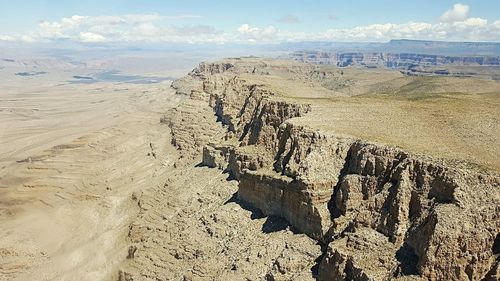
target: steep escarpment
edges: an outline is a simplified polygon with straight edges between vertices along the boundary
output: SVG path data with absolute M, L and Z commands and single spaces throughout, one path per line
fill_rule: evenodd
M 298 60 L 321 64 L 334 64 L 341 67 L 357 65 L 370 67 L 371 66 L 380 66 L 396 68 L 410 68 L 421 65 L 447 65 L 451 64 L 460 65 L 500 65 L 500 58 L 497 56 L 454 56 L 432 55 L 416 53 L 388 53 L 374 52 L 370 53 L 354 52 L 340 52 L 336 53 L 326 52 L 315 52 L 299 51 L 291 54 L 291 57 Z
M 226 62 L 201 65 L 176 85 L 192 85 L 181 91 L 189 96 L 169 121 L 176 146 L 186 151 L 185 155 L 193 158 L 201 157 L 204 165 L 225 170 L 238 181 L 237 198 L 257 208 L 265 215 L 283 217 L 298 231 L 306 234 L 323 245 L 323 254 L 319 260 L 316 277 L 320 280 L 377 280 L 419 278 L 435 280 L 479 280 L 498 269 L 498 243 L 500 227 L 500 179 L 497 174 L 456 168 L 446 162 L 390 146 L 374 143 L 351 136 L 318 129 L 314 124 L 322 120 L 305 120 L 312 109 L 306 100 L 289 96 L 273 87 L 269 82 L 257 83 L 262 76 L 261 81 L 274 81 L 277 71 L 283 72 L 282 66 L 242 60 L 231 60 Z
M 246 171 L 241 175 L 238 194 L 239 198 L 250 202 L 267 214 L 283 216 L 301 231 L 322 242 L 330 224 L 330 213 L 328 209 L 328 203 L 333 193 L 333 187 L 337 184 L 349 147 L 350 140 L 344 139 L 337 139 L 333 141 L 326 136 L 302 127 L 294 127 L 291 123 L 286 123 L 281 126 L 277 136 L 277 142 L 273 166 L 255 171 Z
M 492 246 L 499 229 L 498 191 L 499 183 L 498 178 L 460 171 L 413 156 L 397 149 L 358 142 L 352 146 L 346 161 L 345 171 L 335 189 L 331 204 L 332 214 L 332 226 L 330 234 L 334 240 L 338 237 L 348 241 L 357 238 L 341 238 L 348 233 L 367 228 L 384 235 L 385 240 L 391 243 L 388 251 L 394 251 L 390 264 L 400 264 L 386 269 L 386 277 L 398 275 L 417 274 L 429 279 L 461 280 L 466 279 L 479 280 L 495 263 L 495 256 Z M 336 276 L 340 278 L 356 267 L 356 256 L 347 251 L 343 254 L 344 258 L 354 260 L 351 267 L 335 274 L 330 271 L 340 266 L 337 256 L 342 254 L 331 244 L 322 263 L 320 276 Z M 361 236 L 362 243 L 375 243 L 380 240 L 376 235 Z M 373 264 L 378 263 L 377 257 L 373 257 Z M 348 242 L 344 247 L 350 248 Z M 368 262 L 366 258 L 361 263 Z

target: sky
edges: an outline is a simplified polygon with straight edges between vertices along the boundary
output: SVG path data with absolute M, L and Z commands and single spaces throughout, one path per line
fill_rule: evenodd
M 399 0 L 343 1 L 330 0 L 292 1 L 254 0 L 250 1 L 166 0 L 76 0 L 0 0 L 0 41 L 13 41 L 25 43 L 71 41 L 82 43 L 131 42 L 169 42 L 196 43 L 270 43 L 312 41 L 383 42 L 393 39 L 408 39 L 458 41 L 500 41 L 500 0 L 451 1 L 445 0 L 435 0 L 403 1 Z

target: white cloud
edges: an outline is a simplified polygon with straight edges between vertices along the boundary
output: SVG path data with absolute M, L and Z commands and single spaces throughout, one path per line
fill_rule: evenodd
M 90 32 L 80 32 L 79 37 L 80 41 L 83 42 L 89 43 L 104 42 L 106 41 L 106 38 L 103 36 L 102 35 Z
M 29 35 L 21 35 L 18 39 L 23 42 L 28 43 L 32 43 L 37 42 L 37 39 Z
M 232 30 L 220 31 L 209 25 L 195 24 L 192 20 L 200 17 L 195 15 L 164 16 L 157 14 L 134 14 L 126 15 L 86 16 L 75 15 L 51 22 L 47 21 L 40 22 L 36 31 L 25 34 L 12 34 L 0 35 L 0 41 L 43 42 L 63 39 L 86 43 L 107 42 L 132 42 L 136 41 L 157 42 L 172 42 L 195 43 L 203 42 L 222 43 L 231 42 L 242 43 L 246 42 L 273 43 L 293 41 L 387 41 L 393 39 L 410 39 L 480 41 L 500 41 L 500 20 L 489 22 L 485 19 L 477 17 L 468 17 L 470 8 L 462 4 L 455 4 L 452 8 L 444 13 L 438 22 L 433 23 L 423 22 L 410 22 L 398 24 L 388 23 L 381 23 L 345 28 L 330 28 L 322 31 L 308 32 L 301 32 L 282 30 L 271 25 L 265 26 L 255 26 L 245 23 Z M 297 21 L 290 15 L 281 19 L 291 23 Z
M 211 26 L 195 24 L 174 25 L 184 21 L 200 18 L 200 16 L 192 15 L 164 16 L 156 14 L 130 14 L 117 16 L 110 15 L 100 16 L 84 16 L 76 15 L 51 22 L 47 21 L 40 22 L 36 31 L 29 34 L 7 37 L 5 34 L 0 40 L 3 40 L 8 38 L 17 40 L 30 41 L 49 41 L 59 39 L 67 39 L 80 42 L 88 43 L 105 42 L 128 41 L 159 41 L 182 42 L 224 42 L 224 37 Z M 31 40 L 26 39 L 28 35 Z M 25 39 L 21 38 L 25 35 Z
M 446 11 L 440 18 L 441 22 L 453 22 L 464 21 L 468 16 L 470 10 L 469 6 L 462 4 L 459 3 L 454 5 L 452 9 Z
M 321 32 L 312 33 L 298 32 L 289 32 L 280 30 L 272 26 L 264 27 L 257 27 L 246 24 L 242 25 L 238 28 L 239 39 L 254 42 L 312 41 L 347 41 L 370 42 L 382 42 L 395 39 L 448 40 L 485 41 L 496 41 L 500 40 L 500 21 L 496 21 L 492 24 L 488 24 L 487 19 L 477 18 L 469 18 L 462 21 L 447 23 L 438 23 L 412 22 L 401 24 L 375 24 L 345 29 L 331 29 Z
M 8 35 L 0 35 L 0 41 L 16 41 L 17 39 L 16 37 Z
M 238 28 L 238 32 L 240 32 L 242 34 L 249 34 L 260 31 L 259 30 L 259 28 L 254 27 L 250 27 L 250 25 L 248 24 L 243 24 Z
M 273 26 L 269 26 L 262 28 L 257 27 L 253 27 L 248 24 L 243 24 L 237 29 L 240 34 L 239 38 L 244 40 L 248 40 L 252 42 L 259 41 L 279 41 L 278 34 L 278 29 Z
M 39 24 L 39 27 L 38 32 L 40 37 L 51 39 L 52 38 L 59 38 L 64 37 L 63 31 L 63 27 L 60 23 L 56 22 L 50 22 L 44 21 Z
M 473 26 L 483 28 L 487 26 L 487 21 L 486 19 L 478 18 L 469 18 L 461 22 L 456 22 L 454 23 L 460 25 L 462 24 L 466 26 Z

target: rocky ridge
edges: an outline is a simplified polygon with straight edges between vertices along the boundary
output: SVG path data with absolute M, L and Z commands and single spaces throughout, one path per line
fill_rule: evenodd
M 341 67 L 352 66 L 356 65 L 369 67 L 382 66 L 390 68 L 407 69 L 417 66 L 421 66 L 458 65 L 469 65 L 492 66 L 496 66 L 500 65 L 500 57 L 496 56 L 453 56 L 433 55 L 414 53 L 381 53 L 375 52 L 371 53 L 357 52 L 338 52 L 340 53 L 298 51 L 290 55 L 293 58 L 300 61 L 321 64 L 333 64 Z
M 238 181 L 237 199 L 249 203 L 267 215 L 285 218 L 296 230 L 320 242 L 324 250 L 320 260 L 316 277 L 320 280 L 385 280 L 389 279 L 478 280 L 495 275 L 498 270 L 500 219 L 500 180 L 498 175 L 453 168 L 446 164 L 429 157 L 414 155 L 403 150 L 297 124 L 294 118 L 304 116 L 311 110 L 310 104 L 287 98 L 267 85 L 248 80 L 246 75 L 268 75 L 281 66 L 250 60 L 233 59 L 218 63 L 202 64 L 188 75 L 173 83 L 179 94 L 189 95 L 168 121 L 172 130 L 173 144 L 183 151 L 185 157 L 196 159 L 202 150 L 202 165 L 223 169 Z M 314 67 L 304 65 L 307 77 L 314 73 Z M 198 110 L 196 114 L 182 109 L 195 106 Z M 205 122 L 214 113 L 218 122 Z
M 333 65 L 341 67 L 380 68 L 395 69 L 399 70 L 406 75 L 413 76 L 417 75 L 421 76 L 425 75 L 462 76 L 474 76 L 482 73 L 477 69 L 482 69 L 490 68 L 491 72 L 496 70 L 500 64 L 500 57 L 492 55 L 473 55 L 451 56 L 416 53 L 395 53 L 373 52 L 327 52 L 305 51 L 297 51 L 289 55 L 291 58 L 298 61 L 323 65 Z

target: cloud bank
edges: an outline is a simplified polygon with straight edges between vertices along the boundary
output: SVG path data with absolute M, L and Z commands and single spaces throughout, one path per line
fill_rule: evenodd
M 283 30 L 271 25 L 267 26 L 255 26 L 245 23 L 231 30 L 221 31 L 212 26 L 199 24 L 189 24 L 189 20 L 201 18 L 195 15 L 164 16 L 156 14 L 136 14 L 113 16 L 83 16 L 77 15 L 63 18 L 57 21 L 43 21 L 39 23 L 35 31 L 25 34 L 0 34 L 0 41 L 45 42 L 60 40 L 68 40 L 85 43 L 128 42 L 171 42 L 194 43 L 272 43 L 302 41 L 341 41 L 378 42 L 393 39 L 449 40 L 460 41 L 500 41 L 500 20 L 489 22 L 485 19 L 477 17 L 469 17 L 470 7 L 463 4 L 455 4 L 452 8 L 446 11 L 434 23 L 422 22 L 409 22 L 400 24 L 386 23 L 358 26 L 351 28 L 326 28 L 322 31 L 310 32 L 299 32 Z M 300 20 L 291 14 L 279 19 L 279 23 L 300 24 Z
M 195 43 L 198 42 L 212 42 L 225 41 L 220 36 L 221 32 L 210 26 L 204 25 L 174 25 L 169 22 L 184 21 L 201 17 L 193 15 L 164 16 L 156 14 L 129 14 L 131 15 L 109 16 L 84 16 L 76 15 L 69 17 L 65 17 L 58 21 L 43 21 L 39 23 L 35 31 L 28 34 L 6 35 L 0 35 L 0 40 L 7 41 L 42 42 L 48 42 L 56 40 L 70 40 L 85 43 L 128 42 L 144 41 L 183 42 Z
M 320 41 L 379 42 L 387 41 L 393 39 L 447 40 L 458 41 L 500 41 L 500 19 L 490 23 L 486 19 L 475 17 L 469 17 L 470 7 L 463 4 L 455 4 L 452 8 L 446 11 L 441 15 L 436 23 L 418 22 L 411 22 L 400 24 L 385 23 L 383 24 L 374 24 L 345 29 L 330 28 L 322 32 L 311 33 L 297 32 L 289 32 L 277 29 L 272 26 L 264 27 L 249 26 L 248 24 L 242 25 L 239 30 L 242 37 L 255 41 L 265 41 L 272 37 L 275 41 L 311 41 L 316 40 Z M 240 30 L 244 26 L 244 31 Z

